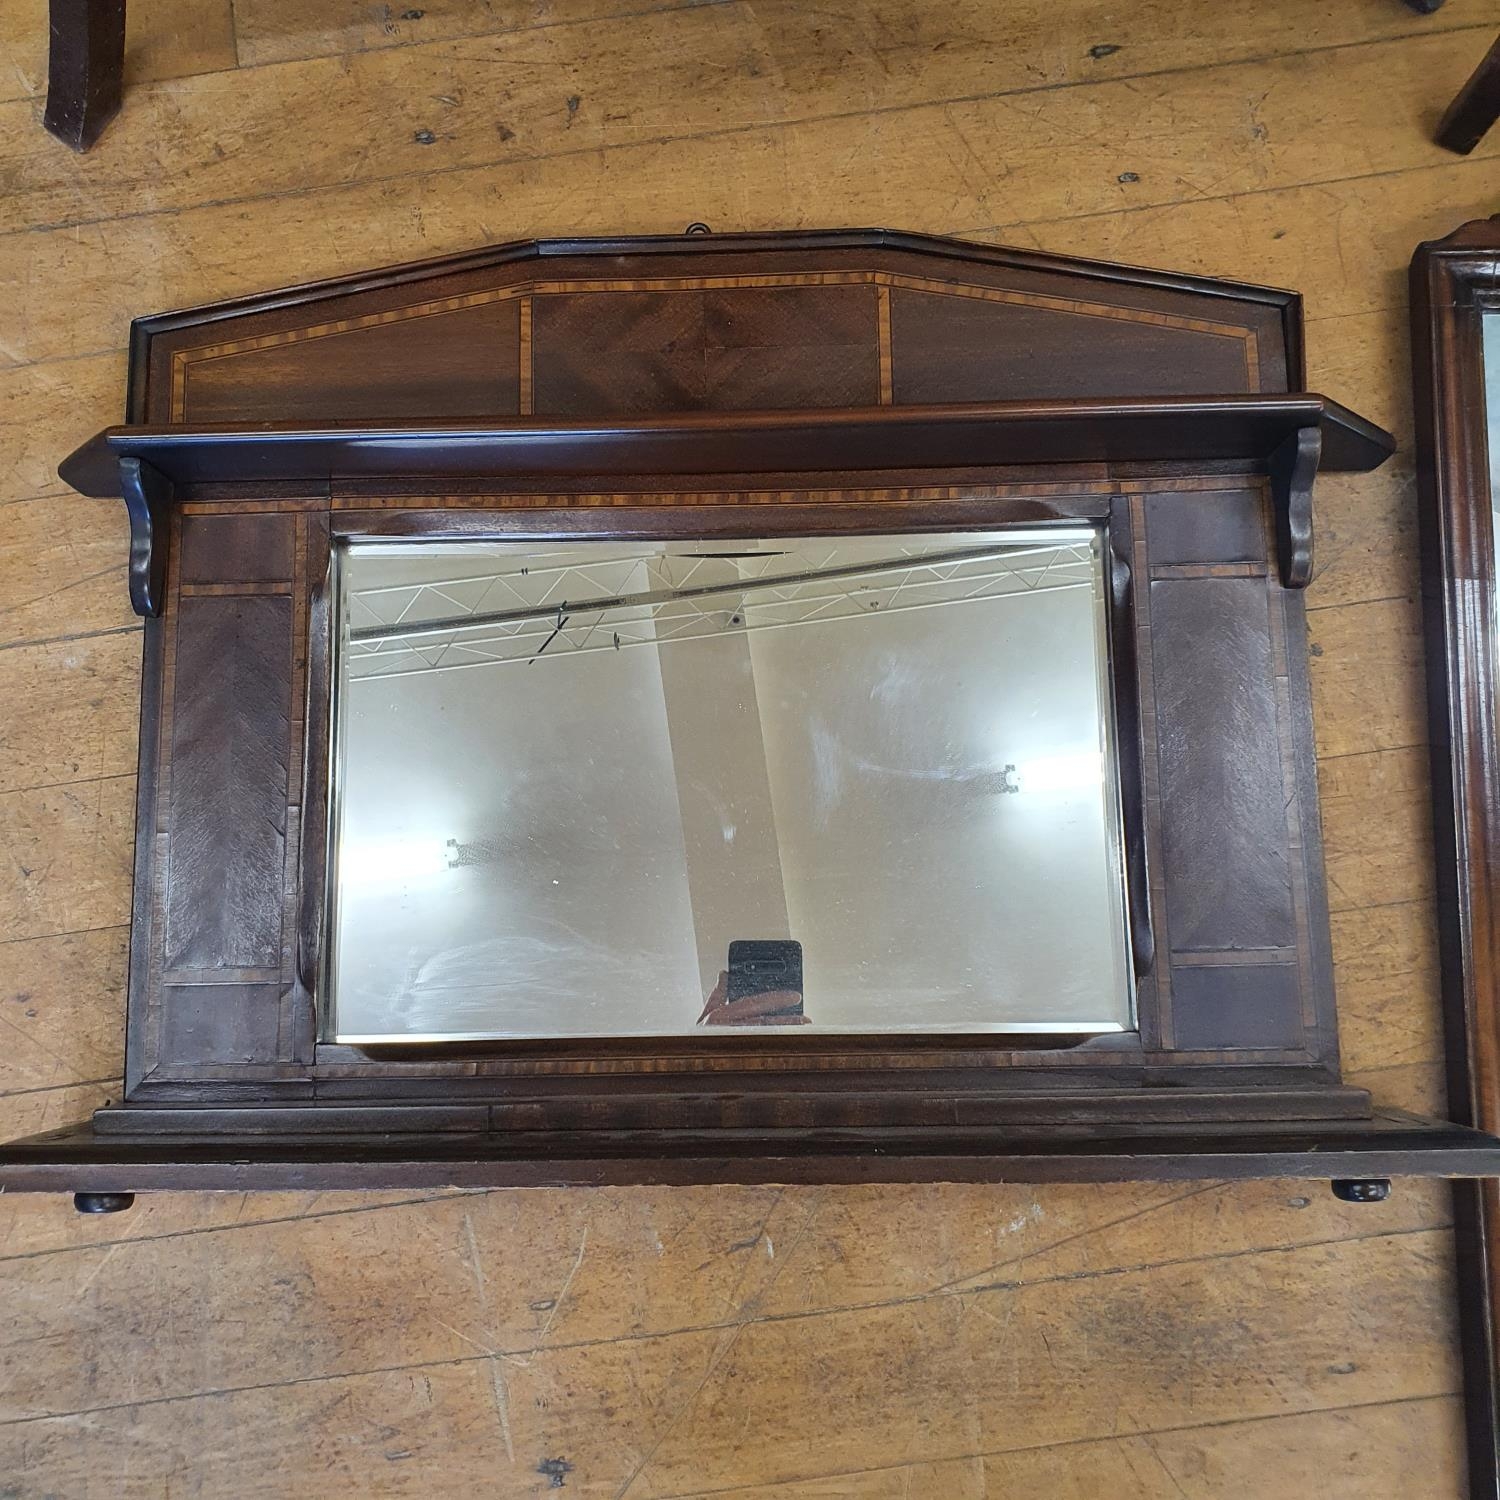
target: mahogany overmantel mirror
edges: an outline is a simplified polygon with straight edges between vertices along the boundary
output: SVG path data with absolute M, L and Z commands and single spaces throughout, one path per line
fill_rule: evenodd
M 910 1179 L 1121 1179 L 1302 1174 L 1366 1184 L 1400 1173 L 1500 1172 L 1500 1141 L 1478 1130 L 1389 1111 L 1340 1079 L 1312 748 L 1302 600 L 1315 558 L 1311 490 L 1318 467 L 1366 471 L 1392 452 L 1389 435 L 1303 385 L 1301 303 L 1291 293 L 881 231 L 526 243 L 137 322 L 127 415 L 63 463 L 65 480 L 130 508 L 132 596 L 146 626 L 125 1092 L 83 1126 L 0 1148 L 3 1185 L 125 1195 L 141 1188 Z
M 1411 265 L 1412 323 L 1430 730 L 1449 1104 L 1455 1118 L 1493 1133 L 1500 1124 L 1500 744 L 1500 299 L 1500 217 L 1464 225 L 1446 238 L 1419 246 Z M 1500 1187 L 1490 1173 L 1487 1180 L 1458 1186 L 1455 1201 L 1471 1486 L 1474 1495 L 1500 1495 L 1500 1452 L 1497 1447 L 1500 1353 L 1496 1319 L 1500 1247 Z

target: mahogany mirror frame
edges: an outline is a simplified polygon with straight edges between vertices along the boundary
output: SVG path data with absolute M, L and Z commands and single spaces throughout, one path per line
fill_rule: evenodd
M 1500 317 L 1500 217 L 1471 222 L 1417 249 L 1411 264 L 1411 318 L 1437 892 L 1449 1111 L 1455 1120 L 1489 1132 L 1500 1126 L 1500 693 L 1500 589 L 1483 350 L 1483 319 L 1488 311 Z M 1491 1500 L 1500 1493 L 1500 1326 L 1500 1181 L 1489 1177 L 1454 1184 L 1455 1228 L 1472 1494 Z
M 141 1189 L 919 1180 L 1098 1181 L 1305 1176 L 1336 1180 L 1348 1196 L 1382 1196 L 1390 1176 L 1500 1173 L 1500 1139 L 1383 1107 L 1340 1078 L 1302 605 L 1314 560 L 1312 490 L 1317 469 L 1370 470 L 1390 455 L 1390 435 L 1303 386 L 1301 300 L 1284 291 L 879 230 L 523 243 L 137 322 L 127 425 L 102 432 L 61 465 L 76 489 L 124 500 L 133 527 L 128 586 L 144 625 L 142 748 L 124 1098 L 79 1127 L 0 1146 L 0 1187 L 80 1192 L 96 1208 Z M 317 1041 L 322 805 L 331 643 L 326 558 L 339 536 L 669 537 L 976 529 L 1083 522 L 1106 527 L 1113 566 L 1108 608 L 1131 866 L 1139 1031 L 1075 1044 L 996 1045 L 995 1036 L 669 1038 L 367 1054 Z M 621 408 L 620 367 L 657 405 Z M 588 337 L 617 338 L 602 361 Z

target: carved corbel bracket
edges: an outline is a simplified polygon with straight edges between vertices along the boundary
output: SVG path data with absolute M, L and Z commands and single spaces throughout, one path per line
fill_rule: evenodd
M 155 617 L 161 614 L 164 599 L 167 549 L 167 531 L 174 493 L 173 482 L 157 468 L 137 457 L 122 457 L 119 463 L 122 492 L 130 522 L 129 587 L 132 605 L 138 616 Z
M 1322 453 L 1322 432 L 1316 425 L 1298 429 L 1272 452 L 1267 462 L 1275 507 L 1277 540 L 1282 584 L 1288 588 L 1305 589 L 1312 575 L 1313 547 L 1311 496 Z

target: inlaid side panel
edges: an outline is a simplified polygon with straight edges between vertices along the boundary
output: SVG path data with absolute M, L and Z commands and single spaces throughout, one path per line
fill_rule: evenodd
M 280 986 L 275 984 L 164 985 L 160 1005 L 159 1052 L 173 1072 L 206 1065 L 265 1063 L 276 1061 L 277 1051 Z
M 224 353 L 186 362 L 181 373 L 180 421 L 286 420 L 292 413 L 321 419 L 416 420 L 516 415 L 519 410 L 519 302 L 507 300 L 300 338 L 227 342 Z
M 1301 630 L 1300 596 L 1276 587 L 1274 538 L 1268 498 L 1258 486 L 1232 491 L 1203 480 L 1176 491 L 1151 494 L 1143 499 L 1160 629 L 1159 658 L 1175 673 L 1187 652 L 1196 652 L 1173 703 L 1158 685 L 1157 708 L 1177 721 L 1159 725 L 1162 785 L 1177 792 L 1164 806 L 1165 878 L 1173 897 L 1168 963 L 1171 997 L 1168 1037 L 1176 1049 L 1205 1051 L 1242 1048 L 1309 1054 L 1330 1065 L 1335 1056 L 1316 827 L 1316 799 L 1312 779 L 1296 768 L 1311 758 L 1311 737 L 1292 676 L 1298 653 L 1287 651 L 1287 633 Z M 1197 778 L 1205 778 L 1196 797 L 1186 789 Z
M 1147 495 L 1145 505 L 1150 555 L 1155 566 L 1179 564 L 1213 566 L 1229 564 L 1267 564 L 1274 553 L 1265 498 L 1254 491 L 1230 492 L 1189 490 L 1184 492 Z
M 1152 616 L 1156 631 L 1157 728 L 1165 818 L 1165 847 L 1174 951 L 1287 947 L 1295 941 L 1285 835 L 1283 780 L 1266 583 L 1262 578 L 1201 578 L 1159 580 L 1152 584 Z
M 876 405 L 879 395 L 876 288 L 869 286 L 727 287 L 703 290 L 558 293 L 532 299 L 534 407 L 538 415 L 569 417 L 616 413 Z
M 1253 342 L 1239 329 L 1175 319 L 1094 315 L 897 288 L 890 293 L 894 401 L 899 404 L 1058 398 L 1085 394 L 1098 397 L 1164 395 L 1199 389 L 1224 394 L 1260 389 Z
M 167 796 L 168 871 L 165 952 L 167 971 L 280 970 L 282 955 L 283 863 L 287 807 L 293 623 L 291 598 L 277 595 L 185 597 L 179 601 L 171 755 Z
M 1170 896 L 1170 1041 L 1176 1048 L 1204 1050 L 1244 1048 L 1310 1053 L 1331 1065 L 1335 1054 L 1306 684 L 1299 668 L 1303 626 L 1299 599 L 1276 588 L 1268 498 L 1257 485 L 1234 491 L 1202 482 L 1142 497 L 1152 568 L 1152 616 L 1157 656 L 1158 758 L 1164 793 L 1164 880 Z
M 246 583 L 290 583 L 294 565 L 295 537 L 287 516 L 275 513 L 253 513 L 216 516 L 195 514 L 182 517 L 181 533 L 180 582 L 188 585 Z
M 1182 1049 L 1255 1048 L 1283 1049 L 1297 1047 L 1302 1043 L 1301 1001 L 1297 965 L 1289 963 L 1274 965 L 1177 966 L 1173 978 L 1175 1042 Z

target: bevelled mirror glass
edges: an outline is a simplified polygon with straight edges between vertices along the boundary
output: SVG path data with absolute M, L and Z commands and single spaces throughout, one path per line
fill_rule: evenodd
M 1133 1025 L 1119 803 L 1110 706 L 1104 541 L 1095 527 L 701 542 L 349 542 L 335 551 L 336 658 L 326 1037 L 348 1043 L 765 1033 L 766 1027 L 851 1032 L 1108 1033 Z

